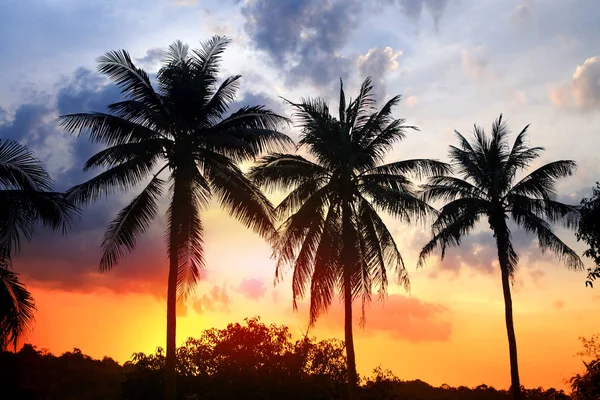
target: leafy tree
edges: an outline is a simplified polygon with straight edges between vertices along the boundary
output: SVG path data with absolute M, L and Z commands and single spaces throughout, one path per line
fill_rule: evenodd
M 570 383 L 571 383 L 572 395 L 573 400 L 594 400 L 600 398 L 600 335 L 597 334 L 588 339 L 584 337 L 579 338 L 582 343 L 583 350 L 576 355 L 592 359 L 588 362 L 583 361 L 586 371 L 582 374 L 578 374 L 571 378 Z
M 66 232 L 76 218 L 78 211 L 74 205 L 65 199 L 63 194 L 55 192 L 53 182 L 40 161 L 24 146 L 12 140 L 0 139 L 0 351 L 11 345 L 16 348 L 18 339 L 33 324 L 35 307 L 33 298 L 19 279 L 18 274 L 12 271 L 12 256 L 20 251 L 22 240 L 30 241 L 40 223 L 45 227 Z
M 240 79 L 239 75 L 228 77 L 219 85 L 217 76 L 222 54 L 230 40 L 216 36 L 194 51 L 178 40 L 169 47 L 162 67 L 157 76 L 157 89 L 153 87 L 147 73 L 135 66 L 126 50 L 112 51 L 99 58 L 99 70 L 119 86 L 125 100 L 109 105 L 109 113 L 92 112 L 60 116 L 60 124 L 68 131 L 80 134 L 88 132 L 90 141 L 109 146 L 87 160 L 84 169 L 101 168 L 107 169 L 90 180 L 71 189 L 68 194 L 79 203 L 87 203 L 114 192 L 130 190 L 141 184 L 145 185 L 141 192 L 121 211 L 107 229 L 102 243 L 103 255 L 99 265 L 102 271 L 109 271 L 126 252 L 134 249 L 138 238 L 146 231 L 159 210 L 159 201 L 168 183 L 169 205 L 166 213 L 169 268 L 167 298 L 166 400 L 175 399 L 176 300 L 189 293 L 204 266 L 203 243 L 203 228 L 198 209 L 207 206 L 212 198 L 248 227 L 270 240 L 276 233 L 272 224 L 273 209 L 258 187 L 246 178 L 237 164 L 254 158 L 264 151 L 285 149 L 290 139 L 276 130 L 288 120 L 261 106 L 245 106 L 227 116 L 230 104 L 235 98 Z
M 582 199 L 579 208 L 581 215 L 577 233 L 576 234 L 578 241 L 584 241 L 589 247 L 583 254 L 594 261 L 597 266 L 593 269 L 589 268 L 586 282 L 586 286 L 593 287 L 593 281 L 600 277 L 600 183 L 596 183 L 596 187 L 593 190 L 592 198 L 586 198 Z
M 288 328 L 283 326 L 266 325 L 257 318 L 251 318 L 242 323 L 229 324 L 225 329 L 211 329 L 204 331 L 199 338 L 189 338 L 185 345 L 177 349 L 178 392 L 179 398 L 215 399 L 320 399 L 337 398 L 346 381 L 345 359 L 342 342 L 329 340 L 317 342 L 308 337 L 293 341 Z M 124 387 L 124 398 L 129 400 L 146 399 L 159 399 L 161 381 L 155 376 L 164 364 L 165 358 L 161 348 L 154 354 L 137 353 L 125 366 L 127 380 Z
M 362 298 L 364 322 L 364 305 L 371 297 L 373 285 L 381 297 L 385 294 L 388 281 L 386 268 L 392 268 L 401 283 L 408 287 L 409 281 L 402 258 L 392 235 L 377 212 L 385 211 L 405 222 L 410 222 L 429 213 L 432 209 L 417 196 L 409 175 L 418 177 L 432 173 L 439 174 L 447 171 L 446 164 L 431 160 L 417 159 L 381 164 L 394 143 L 404 139 L 407 130 L 415 127 L 406 126 L 404 119 L 395 119 L 391 112 L 400 100 L 400 96 L 395 96 L 377 112 L 373 101 L 371 79 L 366 78 L 356 99 L 347 103 L 341 81 L 338 118 L 333 117 L 326 101 L 320 98 L 306 98 L 299 103 L 287 102 L 293 107 L 301 129 L 298 150 L 307 152 L 311 159 L 295 154 L 273 154 L 265 157 L 250 171 L 250 177 L 258 184 L 272 190 L 290 190 L 289 194 L 276 208 L 278 216 L 283 222 L 279 229 L 281 236 L 274 249 L 278 257 L 276 277 L 285 264 L 291 264 L 294 270 L 292 281 L 294 304 L 310 290 L 310 325 L 314 324 L 320 314 L 328 309 L 337 290 L 344 300 L 345 314 L 345 338 L 350 398 L 355 399 L 357 380 L 352 328 L 352 303 L 358 296 Z
M 521 130 L 511 148 L 508 142 L 509 131 L 501 116 L 493 123 L 491 136 L 486 135 L 482 128 L 475 126 L 474 139 L 470 141 L 456 131 L 459 146 L 450 146 L 450 156 L 459 177 L 441 175 L 431 178 L 423 189 L 423 199 L 427 201 L 441 200 L 446 202 L 432 227 L 433 238 L 425 245 L 420 254 L 419 265 L 423 264 L 425 258 L 437 248 L 441 249 L 442 260 L 448 246 L 459 245 L 462 237 L 470 232 L 481 218 L 486 218 L 496 240 L 505 304 L 505 316 L 509 345 L 512 395 L 515 400 L 520 398 L 520 383 L 518 369 L 516 340 L 514 331 L 510 285 L 518 264 L 518 258 L 511 241 L 511 233 L 506 221 L 509 217 L 520 227 L 536 235 L 541 249 L 553 251 L 570 269 L 581 270 L 583 265 L 578 255 L 554 234 L 550 223 L 564 222 L 566 226 L 573 227 L 575 208 L 556 201 L 555 184 L 556 179 L 570 175 L 575 168 L 575 162 L 560 160 L 543 165 L 515 183 L 517 173 L 525 169 L 540 156 L 543 148 L 526 146 L 527 127 Z

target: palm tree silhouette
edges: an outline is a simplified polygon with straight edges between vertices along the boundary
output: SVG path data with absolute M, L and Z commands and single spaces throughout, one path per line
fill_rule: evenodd
M 229 77 L 217 86 L 217 75 L 222 54 L 229 42 L 226 38 L 215 36 L 195 50 L 178 41 L 169 46 L 164 63 L 157 76 L 158 90 L 154 89 L 147 74 L 135 66 L 126 51 L 112 51 L 99 58 L 99 70 L 119 85 L 125 100 L 108 106 L 110 113 L 84 113 L 61 116 L 60 123 L 66 130 L 80 134 L 88 131 L 90 140 L 110 146 L 88 159 L 84 169 L 103 167 L 107 169 L 88 181 L 71 189 L 68 194 L 79 203 L 85 203 L 118 190 L 129 190 L 142 183 L 146 186 L 117 216 L 107 229 L 102 243 L 103 255 L 99 265 L 102 271 L 109 271 L 127 251 L 133 250 L 139 236 L 145 232 L 158 211 L 158 201 L 168 180 L 170 201 L 167 213 L 167 228 L 169 267 L 167 298 L 166 399 L 174 400 L 175 394 L 176 302 L 189 293 L 204 266 L 203 245 L 203 227 L 197 209 L 207 206 L 213 197 L 234 216 L 247 226 L 267 239 L 273 239 L 276 231 L 272 224 L 274 210 L 257 186 L 247 179 L 236 164 L 253 159 L 264 151 L 280 151 L 293 142 L 277 129 L 289 120 L 261 106 L 245 106 L 227 116 L 229 105 L 234 99 L 239 86 L 239 75 Z
M 298 103 L 289 102 L 302 129 L 298 149 L 306 151 L 313 161 L 296 154 L 272 154 L 263 158 L 250 170 L 250 177 L 257 184 L 273 190 L 292 190 L 276 209 L 279 218 L 284 221 L 280 227 L 280 238 L 273 249 L 277 260 L 276 279 L 280 277 L 280 270 L 286 264 L 293 265 L 293 307 L 297 310 L 297 300 L 303 298 L 310 283 L 310 325 L 314 324 L 320 314 L 328 309 L 337 289 L 343 299 L 345 308 L 345 342 L 347 358 L 349 393 L 351 399 L 356 398 L 357 378 L 352 328 L 352 301 L 360 296 L 363 304 L 361 321 L 364 322 L 364 304 L 370 299 L 373 284 L 381 296 L 385 293 L 388 281 L 385 267 L 393 267 L 401 283 L 408 287 L 409 281 L 402 258 L 392 235 L 378 214 L 379 210 L 387 212 L 405 222 L 424 216 L 433 210 L 415 194 L 414 187 L 407 175 L 441 174 L 448 171 L 446 164 L 432 160 L 418 159 L 382 164 L 384 157 L 394 144 L 404 138 L 406 130 L 415 128 L 405 125 L 404 119 L 393 119 L 392 110 L 400 101 L 400 96 L 393 97 L 377 113 L 374 106 L 371 81 L 368 77 L 362 84 L 358 97 L 347 105 L 342 82 L 340 81 L 339 119 L 332 116 L 326 100 L 307 98 Z
M 418 265 L 423 265 L 425 258 L 437 248 L 441 249 L 442 260 L 448 246 L 459 245 L 462 237 L 470 232 L 482 217 L 486 217 L 496 241 L 505 303 L 505 315 L 509 346 L 511 374 L 511 391 L 513 399 L 520 399 L 520 383 L 518 370 L 516 340 L 514 330 L 510 287 L 518 262 L 518 257 L 511 243 L 511 233 L 506 221 L 509 217 L 520 227 L 537 236 L 541 250 L 552 250 L 571 269 L 582 269 L 583 265 L 578 255 L 554 234 L 550 223 L 562 222 L 569 227 L 574 227 L 577 215 L 575 208 L 556 201 L 555 182 L 558 178 L 570 176 L 576 167 L 574 161 L 564 160 L 544 164 L 515 183 L 517 173 L 527 168 L 543 151 L 543 147 L 528 147 L 526 142 L 528 125 L 519 133 L 511 148 L 508 142 L 509 131 L 501 116 L 493 124 L 490 138 L 481 127 L 475 126 L 473 142 L 456 132 L 460 147 L 450 146 L 450 157 L 459 177 L 439 175 L 431 178 L 423 188 L 423 200 L 428 201 L 440 200 L 446 202 L 432 226 L 432 239 L 421 251 Z
M 28 330 L 33 322 L 35 307 L 33 298 L 19 279 L 19 275 L 12 270 L 12 256 L 20 251 L 22 240 L 30 241 L 40 222 L 44 226 L 65 233 L 75 220 L 79 210 L 61 194 L 54 191 L 53 182 L 40 161 L 24 146 L 12 140 L 0 139 L 0 351 L 11 345 L 16 349 L 18 338 Z

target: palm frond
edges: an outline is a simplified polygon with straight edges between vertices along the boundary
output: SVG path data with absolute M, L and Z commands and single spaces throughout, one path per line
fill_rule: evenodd
M 488 195 L 476 186 L 465 180 L 450 176 L 436 176 L 429 179 L 427 184 L 421 186 L 421 196 L 424 201 L 430 202 L 440 200 L 446 202 L 454 200 L 458 198 L 465 198 L 472 197 L 480 199 L 486 199 Z
M 19 278 L 18 274 L 10 270 L 4 259 L 0 267 L 0 350 L 7 350 L 11 344 L 16 352 L 17 342 L 31 327 L 34 321 L 34 313 L 36 309 L 33 298 Z
M 67 191 L 67 198 L 78 204 L 82 204 L 95 201 L 102 195 L 108 195 L 120 191 L 124 191 L 130 189 L 143 182 L 146 177 L 150 175 L 156 166 L 160 158 L 157 154 L 148 154 L 130 160 L 113 167 L 108 170 L 103 172 L 83 183 L 75 186 Z
M 52 190 L 53 185 L 53 181 L 45 170 L 40 160 L 26 147 L 13 140 L 0 139 L 0 185 L 6 188 L 29 190 Z
M 110 51 L 97 59 L 99 72 L 107 76 L 120 87 L 123 95 L 128 99 L 144 103 L 156 112 L 163 112 L 164 110 L 161 100 L 152 87 L 149 77 L 145 71 L 139 68 L 134 65 L 128 52 L 124 50 Z
M 243 224 L 268 240 L 274 240 L 276 236 L 276 231 L 273 225 L 275 215 L 273 207 L 268 200 L 261 192 L 258 186 L 245 177 L 242 171 L 227 158 L 214 153 L 210 155 L 206 151 L 203 156 L 203 170 L 213 192 L 221 205 Z
M 527 231 L 537 235 L 540 248 L 542 251 L 549 250 L 556 254 L 560 261 L 564 262 L 567 268 L 580 271 L 584 270 L 584 265 L 577 253 L 567 245 L 554 234 L 550 225 L 543 219 L 531 212 L 513 212 L 512 216 L 516 223 Z
M 382 165 L 373 168 L 365 172 L 365 174 L 385 174 L 406 175 L 414 177 L 418 179 L 422 179 L 429 176 L 442 176 L 451 172 L 451 168 L 449 164 L 435 160 L 427 159 L 410 159 Z
M 200 48 L 193 50 L 194 56 L 194 60 L 197 65 L 199 74 L 213 76 L 218 73 L 222 55 L 226 48 L 231 42 L 231 40 L 225 37 L 216 35 L 207 41 L 202 43 Z
M 509 194 L 514 194 L 542 198 L 546 200 L 551 200 L 556 196 L 555 187 L 555 183 L 556 179 L 571 176 L 576 168 L 576 162 L 569 160 L 560 160 L 543 165 L 529 174 L 516 184 L 509 190 Z
M 160 138 L 162 139 L 151 139 L 140 142 L 132 142 L 120 144 L 110 147 L 100 151 L 89 158 L 84 165 L 84 171 L 94 168 L 105 167 L 111 168 L 135 159 L 146 157 L 152 155 L 166 154 L 173 147 L 173 142 L 169 140 Z
M 256 184 L 272 191 L 285 190 L 298 186 L 310 180 L 316 180 L 328 176 L 327 170 L 323 167 L 306 159 L 299 155 L 275 153 L 266 156 L 261 159 L 251 168 L 248 177 Z
M 160 138 L 162 135 L 145 126 L 131 122 L 123 118 L 108 114 L 92 112 L 93 113 L 83 113 L 63 115 L 59 117 L 59 125 L 68 132 L 80 135 L 87 134 L 90 141 L 96 143 L 101 143 L 108 146 L 112 146 L 132 142 L 138 142 L 150 139 Z
M 109 225 L 105 234 L 101 245 L 103 253 L 100 263 L 100 270 L 104 272 L 112 269 L 124 255 L 126 251 L 130 251 L 134 250 L 138 238 L 147 230 L 158 211 L 158 200 L 162 194 L 164 182 L 157 174 L 151 180 L 141 193 L 134 198 L 126 207 L 119 212 L 117 216 Z

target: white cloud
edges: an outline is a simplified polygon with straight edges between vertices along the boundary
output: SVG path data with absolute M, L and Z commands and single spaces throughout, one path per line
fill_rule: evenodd
M 360 55 L 357 60 L 357 65 L 360 75 L 364 79 L 369 75 L 378 86 L 377 89 L 379 98 L 385 98 L 385 78 L 387 74 L 398 69 L 399 64 L 398 63 L 397 58 L 403 54 L 401 50 L 394 51 L 391 47 L 387 46 L 383 48 L 372 48 L 364 55 Z
M 480 45 L 470 49 L 463 49 L 461 53 L 461 63 L 463 72 L 468 76 L 477 82 L 493 80 L 494 76 L 490 71 L 488 67 L 489 59 L 489 52 L 484 46 Z
M 600 56 L 596 56 L 587 59 L 583 65 L 578 66 L 570 81 L 557 87 L 552 88 L 550 92 L 550 100 L 558 107 L 570 107 L 574 106 L 583 111 L 600 111 Z

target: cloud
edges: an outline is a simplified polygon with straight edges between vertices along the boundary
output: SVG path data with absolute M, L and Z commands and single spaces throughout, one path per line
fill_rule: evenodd
M 516 28 L 520 29 L 524 29 L 528 27 L 531 21 L 531 14 L 535 1 L 533 0 L 525 0 L 516 6 L 510 18 L 511 22 Z
M 255 278 L 251 278 L 242 280 L 242 281 L 237 289 L 242 295 L 248 299 L 253 300 L 259 300 L 265 296 L 267 289 L 263 281 Z
M 418 105 L 418 101 L 416 96 L 412 95 L 407 97 L 405 103 L 406 103 L 408 107 L 413 108 L 417 106 Z
M 556 300 L 552 305 L 556 310 L 560 310 L 564 308 L 565 304 L 566 303 L 562 300 Z
M 172 0 L 171 4 L 176 7 L 197 7 L 199 4 L 199 0 Z
M 265 51 L 286 76 L 287 83 L 295 86 L 304 81 L 310 81 L 318 85 L 331 84 L 336 78 L 349 72 L 350 62 L 340 53 L 347 42 L 351 32 L 357 27 L 362 8 L 360 0 L 331 0 L 324 2 L 320 0 L 250 0 L 245 2 L 241 10 L 242 14 L 245 19 L 244 29 L 255 47 Z
M 570 81 L 551 89 L 549 95 L 550 99 L 554 105 L 560 108 L 569 108 L 574 107 L 579 110 L 587 112 L 592 111 L 600 111 L 600 55 L 586 59 L 583 65 L 578 66 Z
M 193 301 L 192 306 L 196 313 L 201 314 L 208 312 L 228 312 L 231 301 L 225 286 L 214 285 L 210 291 Z
M 424 8 L 430 14 L 434 21 L 434 25 L 437 32 L 439 29 L 439 24 L 450 0 L 397 0 L 395 1 L 407 18 L 417 21 L 421 20 Z
M 401 50 L 395 51 L 390 47 L 388 46 L 384 48 L 372 48 L 364 55 L 360 55 L 357 60 L 357 65 L 361 78 L 372 77 L 374 83 L 379 85 L 375 88 L 378 99 L 384 99 L 386 94 L 385 89 L 385 78 L 388 73 L 398 69 L 398 65 L 397 58 L 403 54 Z
M 366 309 L 366 323 L 364 327 L 364 333 L 370 335 L 377 333 L 384 333 L 396 340 L 404 340 L 412 342 L 435 341 L 446 341 L 450 338 L 452 327 L 450 320 L 450 310 L 443 305 L 420 300 L 414 297 L 408 297 L 397 294 L 391 294 L 383 302 L 375 301 Z M 343 329 L 344 313 L 340 302 L 333 304 L 329 311 L 321 316 L 316 324 L 316 328 Z M 299 315 L 305 316 L 308 312 L 308 304 L 300 304 L 299 309 Z M 360 316 L 358 308 L 354 314 L 357 323 Z
M 150 67 L 155 65 L 159 63 L 163 60 L 165 54 L 165 50 L 161 48 L 154 48 L 147 50 L 145 56 L 140 58 L 136 59 L 136 62 L 146 67 Z
M 463 49 L 461 53 L 461 63 L 463 72 L 472 79 L 477 82 L 493 79 L 493 76 L 488 69 L 489 57 L 489 53 L 485 47 L 480 45 L 471 49 Z
M 440 252 L 438 251 L 427 259 L 427 265 L 437 262 L 438 266 L 430 272 L 429 277 L 434 279 L 443 277 L 441 272 L 445 272 L 444 277 L 448 274 L 456 276 L 463 271 L 468 270 L 487 275 L 495 275 L 499 268 L 497 250 L 495 240 L 490 230 L 478 231 L 462 237 L 460 246 L 447 248 L 444 259 L 439 262 Z M 530 275 L 534 281 L 539 281 L 545 273 L 537 268 L 536 263 L 543 262 L 557 262 L 554 254 L 549 251 L 543 252 L 539 249 L 537 237 L 510 223 L 509 224 L 512 244 L 519 257 L 519 266 L 523 268 L 536 268 L 530 271 Z M 418 234 L 413 238 L 412 246 L 421 246 L 430 238 Z M 516 273 L 519 274 L 519 267 Z

